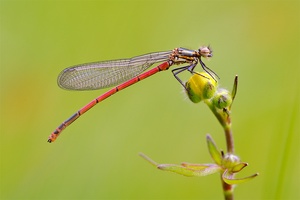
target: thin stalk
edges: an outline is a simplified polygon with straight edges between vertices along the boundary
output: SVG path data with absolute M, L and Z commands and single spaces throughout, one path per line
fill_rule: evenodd
M 222 172 L 221 174 L 221 178 L 223 190 L 223 192 L 225 200 L 232 200 L 234 199 L 233 192 L 234 186 L 232 185 L 230 185 L 224 182 L 222 178 Z
M 232 131 L 231 127 L 231 123 L 230 116 L 228 116 L 228 120 L 227 121 L 226 126 L 223 126 L 225 134 L 227 150 L 228 153 L 233 154 L 234 154 L 234 145 Z M 225 200 L 233 200 L 234 198 L 233 194 L 234 186 L 229 184 L 225 183 L 222 177 L 222 172 L 221 174 L 221 178 L 223 190 Z
M 233 137 L 232 133 L 231 124 L 230 112 L 226 110 L 222 110 L 218 109 L 218 111 L 215 106 L 209 100 L 205 102 L 209 107 L 216 117 L 224 129 L 226 141 L 227 148 L 227 152 L 233 154 L 234 152 L 234 144 Z
M 226 124 L 228 125 L 224 127 L 225 136 L 226 138 L 227 152 L 231 154 L 234 154 L 234 144 L 233 137 L 232 133 L 231 124 Z
M 207 104 L 214 114 L 222 126 L 224 130 L 226 140 L 227 152 L 230 154 L 234 154 L 234 144 L 232 131 L 231 124 L 230 112 L 226 110 L 215 109 L 217 108 L 210 102 L 212 101 L 206 101 L 205 103 Z M 225 200 L 233 200 L 234 198 L 233 189 L 234 191 L 234 186 L 232 185 L 230 185 L 224 182 L 222 176 L 222 172 L 221 174 L 221 178 L 223 191 Z

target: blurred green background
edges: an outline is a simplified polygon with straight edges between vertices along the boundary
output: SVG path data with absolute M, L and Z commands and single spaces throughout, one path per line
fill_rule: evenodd
M 190 178 L 158 170 L 138 156 L 139 151 L 145 153 L 159 163 L 178 163 L 182 162 L 203 163 L 212 163 L 206 147 L 205 134 L 210 133 L 220 148 L 226 149 L 224 136 L 221 127 L 210 111 L 203 103 L 193 104 L 187 100 L 182 89 L 170 71 L 162 72 L 115 95 L 98 105 L 64 131 L 55 143 L 49 145 L 46 141 L 49 135 L 59 124 L 84 105 L 107 90 L 81 92 L 65 91 L 57 86 L 56 79 L 61 70 L 72 65 L 88 62 L 131 57 L 151 52 L 169 50 L 179 46 L 197 50 L 201 45 L 211 45 L 214 51 L 214 57 L 205 63 L 221 77 L 220 84 L 231 90 L 235 74 L 239 75 L 238 93 L 233 108 L 233 128 L 236 152 L 242 160 L 251 164 L 237 176 L 242 177 L 258 172 L 260 176 L 249 182 L 239 185 L 235 190 L 235 199 L 299 199 L 299 166 L 299 104 L 300 6 L 299 1 L 7 1 L 1 0 L 0 8 L 1 74 L 1 194 L 0 199 L 223 199 L 219 174 L 200 178 Z M 185 80 L 191 75 L 182 75 Z

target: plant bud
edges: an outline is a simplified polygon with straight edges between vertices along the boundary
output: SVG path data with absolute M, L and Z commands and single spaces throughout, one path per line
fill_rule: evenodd
M 240 160 L 238 156 L 231 154 L 226 154 L 223 159 L 223 163 L 222 164 L 224 168 L 230 169 L 234 167 L 235 166 L 240 163 Z
M 209 74 L 205 72 L 200 72 L 202 73 L 195 72 L 197 73 L 193 74 L 191 78 L 187 81 L 185 85 L 186 89 L 186 92 L 189 98 L 192 102 L 197 103 L 203 100 L 212 98 L 213 97 L 217 87 L 217 83 Z
M 230 106 L 232 102 L 232 97 L 231 93 L 227 90 L 220 88 L 219 88 L 216 93 L 212 100 L 212 101 L 214 105 L 215 106 L 220 109 L 226 108 Z

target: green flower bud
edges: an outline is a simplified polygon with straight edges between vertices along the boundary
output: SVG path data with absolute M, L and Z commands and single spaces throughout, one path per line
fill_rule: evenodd
M 221 109 L 229 107 L 232 103 L 232 97 L 231 93 L 227 90 L 220 88 L 219 88 L 216 93 L 212 100 L 212 102 L 217 108 Z
M 185 85 L 186 89 L 186 92 L 189 98 L 192 102 L 197 103 L 203 100 L 212 98 L 213 97 L 217 87 L 217 83 L 209 74 L 205 72 L 200 72 L 202 73 L 195 72 L 197 73 L 193 74 L 191 78 L 187 81 Z
M 238 156 L 231 154 L 226 154 L 223 159 L 222 167 L 223 166 L 225 168 L 230 170 L 231 169 L 235 166 L 240 163 L 240 160 Z

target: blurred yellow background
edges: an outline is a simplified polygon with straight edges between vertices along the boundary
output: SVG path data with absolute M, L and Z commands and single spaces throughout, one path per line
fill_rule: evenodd
M 137 155 L 141 151 L 160 163 L 178 163 L 182 162 L 203 163 L 212 163 L 206 147 L 205 134 L 210 133 L 220 148 L 226 149 L 224 136 L 221 127 L 210 111 L 203 103 L 193 104 L 187 100 L 179 83 L 174 79 L 171 70 L 157 74 L 111 97 L 98 105 L 65 130 L 55 143 L 50 144 L 46 142 L 49 135 L 57 126 L 80 108 L 107 90 L 82 92 L 64 91 L 57 86 L 56 79 L 61 70 L 72 65 L 95 61 L 126 58 L 157 51 L 171 50 L 176 47 L 197 49 L 202 45 L 211 45 L 214 51 L 214 57 L 205 63 L 221 77 L 220 85 L 231 90 L 235 74 L 239 75 L 238 92 L 233 107 L 232 121 L 236 152 L 249 166 L 238 176 L 242 177 L 258 172 L 260 176 L 249 182 L 239 185 L 235 190 L 235 199 L 299 199 L 300 168 L 299 159 L 299 126 L 300 6 L 299 1 L 17 1 L 0 0 L 0 15 L 1 119 L 1 199 L 223 199 L 219 174 L 199 178 L 190 178 L 157 170 Z M 186 73 L 182 79 L 187 79 L 190 75 Z

